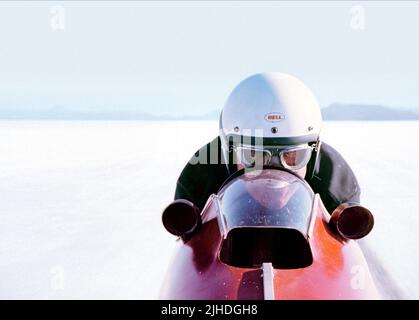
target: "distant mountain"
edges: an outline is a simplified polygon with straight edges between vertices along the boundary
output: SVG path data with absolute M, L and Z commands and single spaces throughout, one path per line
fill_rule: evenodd
M 101 112 L 95 111 L 72 110 L 64 107 L 55 107 L 48 110 L 26 110 L 0 109 L 0 119 L 7 120 L 136 120 L 149 121 L 172 120 L 189 120 L 193 121 L 200 120 L 218 120 L 220 115 L 220 110 L 214 110 L 202 115 L 155 115 L 141 112 L 131 111 L 105 111 Z M 324 120 L 387 120 L 419 120 L 419 112 L 414 111 L 390 108 L 385 106 L 377 105 L 347 104 L 339 103 L 335 103 L 325 108 L 321 109 L 322 115 Z
M 220 110 L 214 110 L 212 111 L 202 115 L 196 116 L 184 116 L 177 119 L 181 120 L 218 120 L 220 116 Z
M 141 112 L 129 111 L 110 111 L 106 112 L 82 111 L 83 110 L 72 111 L 65 108 L 59 108 L 55 107 L 48 110 L 24 110 L 0 109 L 0 119 L 7 120 L 141 120 L 146 121 L 169 120 L 217 120 L 221 111 L 215 110 L 206 114 L 189 116 L 185 115 L 174 116 L 170 115 L 155 115 Z
M 413 111 L 400 109 L 396 109 L 384 106 L 378 105 L 347 104 L 335 103 L 321 110 L 322 114 L 323 120 L 374 120 L 378 121 L 382 120 L 419 120 L 419 114 Z
M 171 118 L 164 116 L 161 117 L 149 114 L 136 112 L 91 112 L 69 111 L 32 111 L 0 110 L 0 119 L 9 120 L 164 120 L 162 119 L 171 120 Z

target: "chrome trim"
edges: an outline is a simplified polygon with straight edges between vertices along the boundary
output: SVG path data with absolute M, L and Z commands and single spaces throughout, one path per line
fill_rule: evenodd
M 262 264 L 263 276 L 263 284 L 264 296 L 264 300 L 275 300 L 274 285 L 274 279 L 273 268 L 272 263 L 264 263 Z
M 308 238 L 312 238 L 313 232 L 314 232 L 314 228 L 316 216 L 317 215 L 315 211 L 318 207 L 319 203 L 319 201 L 321 201 L 319 194 L 315 193 L 317 194 L 314 194 L 312 208 L 311 215 L 307 231 Z
M 208 217 L 208 209 L 210 208 L 211 204 L 214 200 L 214 194 L 211 194 L 204 206 L 200 214 L 202 222 L 204 223 Z
M 217 214 L 217 219 L 221 234 L 223 236 L 223 240 L 227 238 L 227 229 L 224 215 L 222 214 L 219 197 L 216 195 L 212 195 L 212 199 L 213 199 L 215 205 L 215 209 Z

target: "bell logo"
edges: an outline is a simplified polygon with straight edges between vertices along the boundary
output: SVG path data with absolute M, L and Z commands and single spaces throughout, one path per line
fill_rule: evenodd
M 271 122 L 276 122 L 280 121 L 284 119 L 284 116 L 282 114 L 276 113 L 270 113 L 265 115 L 265 120 Z

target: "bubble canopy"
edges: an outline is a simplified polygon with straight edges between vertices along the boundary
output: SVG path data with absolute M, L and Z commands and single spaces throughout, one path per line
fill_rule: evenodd
M 219 225 L 224 238 L 221 253 L 221 260 L 228 264 L 245 267 L 255 267 L 265 262 L 270 261 L 279 268 L 286 268 L 303 267 L 312 263 L 312 257 L 308 239 L 308 231 L 310 227 L 313 206 L 314 194 L 309 185 L 303 180 L 292 173 L 277 169 L 264 169 L 260 170 L 245 171 L 230 180 L 222 187 L 217 196 Z
M 294 175 L 286 171 L 275 169 L 266 169 L 250 171 L 239 176 L 225 185 L 218 194 L 221 211 L 225 219 L 225 224 L 227 231 L 233 228 L 249 226 L 256 227 L 279 227 L 294 228 L 305 234 L 307 230 L 311 215 L 314 194 L 306 182 Z

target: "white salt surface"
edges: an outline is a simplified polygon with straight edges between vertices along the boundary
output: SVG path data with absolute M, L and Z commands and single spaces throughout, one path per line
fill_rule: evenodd
M 157 299 L 160 286 L 175 246 L 175 238 L 166 232 L 160 223 L 161 211 L 173 198 L 176 180 L 183 167 L 195 151 L 218 134 L 217 121 L 201 122 L 138 122 L 0 121 L 0 299 Z M 419 266 L 419 217 L 416 203 L 419 198 L 419 149 L 414 141 L 419 135 L 419 122 L 325 122 L 321 138 L 336 148 L 351 165 L 362 186 L 362 202 L 375 214 L 376 222 L 375 228 L 365 241 L 374 255 L 402 290 L 407 298 L 419 299 L 419 275 L 416 271 Z

